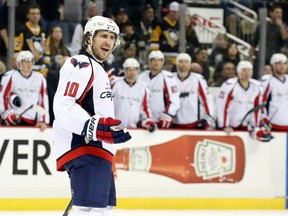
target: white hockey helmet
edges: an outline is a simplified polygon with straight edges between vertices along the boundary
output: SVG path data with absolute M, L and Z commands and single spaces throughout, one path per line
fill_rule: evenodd
M 251 69 L 251 76 L 253 72 L 253 64 L 252 66 L 251 62 L 243 60 L 244 61 L 240 61 L 238 64 L 236 70 L 239 77 L 242 70 L 243 69 Z
M 287 62 L 287 58 L 286 55 L 285 55 L 281 53 L 277 53 L 273 54 L 270 60 L 270 64 L 272 65 L 276 63 L 285 63 Z
M 192 61 L 192 59 L 190 55 L 186 53 L 179 53 L 177 56 L 176 60 L 176 64 L 178 64 L 180 60 L 187 60 L 190 64 Z
M 19 54 L 17 56 L 17 60 L 18 68 L 21 69 L 22 65 L 21 67 L 21 62 L 24 60 L 32 61 L 34 65 L 34 58 L 33 54 L 29 51 L 27 50 L 26 50 L 19 52 Z
M 140 66 L 139 62 L 134 58 L 128 58 L 124 61 L 123 65 L 123 69 L 126 70 L 127 68 L 134 67 L 138 69 L 139 71 Z
M 164 54 L 159 50 L 153 50 L 155 51 L 151 51 L 148 57 L 149 61 L 151 61 L 151 59 L 160 59 L 164 60 Z
M 110 18 L 105 17 L 101 16 L 94 16 L 88 20 L 84 28 L 84 35 L 88 32 L 93 36 L 95 32 L 96 31 L 100 30 L 109 31 L 115 34 L 116 38 L 114 48 L 119 45 L 120 45 L 120 40 L 118 36 L 120 32 L 118 25 Z

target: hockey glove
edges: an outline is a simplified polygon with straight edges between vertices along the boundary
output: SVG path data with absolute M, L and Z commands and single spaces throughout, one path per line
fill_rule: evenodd
M 205 113 L 202 117 L 201 121 L 200 119 L 196 127 L 200 129 L 208 129 L 209 127 L 211 128 L 215 128 L 215 122 L 213 118 L 214 117 L 209 116 L 211 115 L 206 114 Z
M 150 131 L 151 132 L 152 132 L 156 129 L 156 125 L 155 122 L 148 118 L 149 119 L 146 119 L 141 122 L 141 126 L 146 129 Z
M 19 124 L 20 123 L 20 119 L 19 115 L 16 114 L 10 111 L 7 112 L 6 110 L 6 113 L 3 114 L 3 118 L 6 124 L 6 125 L 10 125 L 10 126 Z
M 88 143 L 91 141 L 101 141 L 112 144 L 123 143 L 131 139 L 131 135 L 126 131 L 117 127 L 121 122 L 120 120 L 111 118 L 112 117 L 105 118 L 98 116 L 100 115 L 95 115 L 90 118 L 90 119 L 86 121 L 84 128 L 82 132 L 82 136 L 84 134 L 86 143 Z
M 158 124 L 159 128 L 169 128 L 171 125 L 173 120 L 171 116 L 166 113 L 162 113 L 159 119 Z
M 271 135 L 271 131 L 266 129 L 267 128 L 260 127 L 260 128 L 258 127 L 248 126 L 248 130 L 251 137 L 258 140 L 262 142 L 269 142 L 272 138 L 273 140 L 273 136 Z
M 260 122 L 260 126 L 266 128 L 267 130 L 271 130 L 272 128 L 272 126 L 269 119 L 265 117 L 263 118 L 262 118 Z

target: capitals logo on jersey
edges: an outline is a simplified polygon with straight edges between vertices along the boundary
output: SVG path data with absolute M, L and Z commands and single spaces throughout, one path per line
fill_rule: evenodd
M 79 69 L 88 67 L 90 64 L 86 62 L 78 61 L 77 59 L 73 58 L 71 58 L 71 62 L 75 68 L 78 64 L 79 65 Z

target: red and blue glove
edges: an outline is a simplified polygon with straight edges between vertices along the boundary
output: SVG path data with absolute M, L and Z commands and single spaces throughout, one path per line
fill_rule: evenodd
M 146 119 L 141 122 L 141 126 L 146 129 L 150 131 L 151 132 L 152 132 L 156 129 L 156 125 L 155 122 L 148 118 Z
M 19 115 L 14 113 L 15 112 L 7 111 L 2 115 L 4 116 L 2 116 L 6 124 L 6 125 L 10 125 L 11 126 L 16 125 L 20 123 L 20 119 Z
M 262 142 L 269 142 L 272 138 L 273 140 L 273 137 L 270 130 L 267 129 L 263 127 L 254 127 L 248 126 L 248 130 L 251 137 L 258 140 Z
M 159 128 L 170 128 L 171 125 L 173 120 L 171 116 L 166 113 L 162 113 L 159 119 L 158 124 Z
M 86 122 L 83 130 L 81 134 L 85 136 L 85 140 L 87 144 L 91 141 L 102 141 L 108 143 L 115 144 L 122 143 L 126 142 L 131 139 L 131 136 L 128 131 L 121 129 L 117 127 L 121 122 L 120 120 L 111 118 L 112 117 L 105 118 L 101 117 L 98 115 L 94 115 Z

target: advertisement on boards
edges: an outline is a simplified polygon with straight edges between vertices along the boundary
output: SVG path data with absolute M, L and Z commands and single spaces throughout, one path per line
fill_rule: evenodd
M 252 139 L 247 132 L 235 132 L 228 136 L 223 132 L 218 131 L 172 130 L 158 130 L 152 133 L 142 129 L 130 131 L 133 139 L 126 144 L 117 145 L 118 149 L 114 159 L 116 184 L 119 203 L 119 208 L 164 208 L 199 209 L 216 208 L 229 209 L 233 208 L 276 209 L 284 209 L 286 200 L 286 185 L 287 143 L 286 133 L 273 133 L 274 139 L 266 144 Z M 20 203 L 25 203 L 25 209 L 43 208 L 53 210 L 66 206 L 70 198 L 69 177 L 66 172 L 57 172 L 54 153 L 52 128 L 48 129 L 42 133 L 36 128 L 5 128 L 1 127 L 0 135 L 0 210 L 10 209 L 19 210 Z

